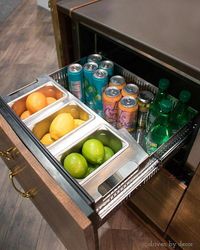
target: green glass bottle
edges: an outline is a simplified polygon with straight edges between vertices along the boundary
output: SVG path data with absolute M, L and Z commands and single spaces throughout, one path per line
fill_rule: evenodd
M 168 79 L 163 78 L 159 80 L 158 89 L 158 91 L 150 107 L 148 119 L 148 129 L 152 125 L 159 113 L 160 109 L 160 105 L 161 100 L 166 99 L 167 95 L 167 89 L 169 88 L 170 82 Z
M 172 109 L 172 105 L 171 101 L 167 99 L 164 99 L 160 101 L 160 111 L 158 116 L 153 123 L 150 128 L 148 134 L 147 132 L 146 141 L 146 147 L 147 153 L 151 154 L 152 153 L 160 146 L 168 140 L 172 134 L 170 125 L 169 120 L 169 116 Z
M 187 104 L 191 97 L 191 93 L 190 92 L 186 90 L 182 90 L 179 95 L 179 100 L 175 106 L 174 110 L 171 114 L 170 117 L 170 121 L 172 129 L 172 132 L 175 133 L 189 121 L 189 115 L 188 106 Z

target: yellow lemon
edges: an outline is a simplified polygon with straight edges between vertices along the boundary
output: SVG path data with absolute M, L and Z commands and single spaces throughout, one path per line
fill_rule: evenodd
M 86 121 L 89 119 L 89 114 L 84 111 L 85 110 L 80 110 L 80 119 Z
M 78 127 L 86 121 L 79 119 L 74 119 L 74 127 L 77 128 Z
M 44 135 L 40 141 L 41 141 L 41 143 L 45 145 L 46 146 L 47 146 L 53 143 L 55 140 L 51 138 L 50 133 L 48 133 Z
M 49 128 L 51 123 L 51 120 L 47 118 L 43 120 L 35 125 L 32 131 L 35 136 L 40 140 L 45 134 L 49 132 Z
M 59 139 L 60 138 L 74 129 L 74 120 L 71 114 L 69 113 L 60 113 L 62 114 L 58 114 L 53 120 L 50 126 L 49 132 L 50 132 L 51 137 L 55 140 Z

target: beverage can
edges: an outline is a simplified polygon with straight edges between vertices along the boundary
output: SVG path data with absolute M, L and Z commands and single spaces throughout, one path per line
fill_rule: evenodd
M 107 71 L 106 71 L 102 69 L 97 69 L 93 74 L 93 88 L 94 86 L 93 99 L 94 109 L 101 117 L 103 114 L 103 110 L 102 95 L 105 88 L 107 87 L 108 83 L 108 75 Z
M 97 54 L 92 54 L 88 56 L 87 61 L 90 62 L 94 62 L 98 64 L 99 65 L 102 60 L 102 56 L 101 55 L 96 53 Z
M 68 70 L 68 79 L 69 89 L 71 93 L 79 99 L 84 102 L 85 101 L 84 94 L 83 77 L 83 69 L 81 65 L 77 63 L 76 63 L 69 65 Z
M 137 101 L 134 97 L 130 96 L 124 96 L 126 97 L 122 97 L 119 103 L 118 109 L 118 113 L 117 126 L 118 129 L 123 127 L 127 129 L 130 132 L 134 131 L 136 128 L 137 120 L 137 116 L 138 106 Z
M 99 66 L 99 68 L 107 71 L 108 73 L 108 77 L 111 77 L 113 75 L 114 67 L 114 63 L 112 61 L 108 60 L 104 60 L 103 62 L 102 60 Z
M 139 92 L 139 88 L 136 84 L 130 83 L 129 83 L 123 87 L 122 90 L 122 96 L 131 96 L 135 98 L 137 98 Z
M 93 95 L 94 91 L 93 82 L 93 74 L 98 68 L 98 64 L 94 62 L 90 61 L 92 62 L 88 62 L 83 66 L 84 80 L 84 87 L 85 97 L 85 101 L 88 106 L 93 109 Z
M 147 126 L 147 121 L 150 105 L 154 98 L 154 96 L 152 92 L 144 90 L 145 91 L 141 91 L 138 96 L 138 116 L 137 127 L 140 128 L 146 128 Z
M 117 121 L 118 107 L 119 100 L 121 99 L 121 94 L 119 89 L 115 87 L 111 86 L 112 87 L 107 87 L 103 93 L 103 109 L 104 119 L 108 122 L 114 126 L 116 126 Z
M 120 91 L 126 84 L 124 77 L 120 75 L 115 75 L 116 76 L 112 76 L 110 79 L 109 86 L 113 86 L 118 88 Z

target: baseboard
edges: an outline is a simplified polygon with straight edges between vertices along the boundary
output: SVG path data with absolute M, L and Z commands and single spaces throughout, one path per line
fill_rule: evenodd
M 48 10 L 49 10 L 48 4 L 48 0 L 37 0 L 37 5 L 42 7 Z

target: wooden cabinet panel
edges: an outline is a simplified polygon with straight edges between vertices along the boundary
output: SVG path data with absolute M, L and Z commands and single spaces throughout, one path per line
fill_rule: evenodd
M 135 195 L 131 198 L 131 202 L 147 217 L 158 227 L 164 232 L 166 229 L 174 213 L 183 194 L 185 189 L 185 185 L 176 180 L 175 178 L 164 169 L 163 169 L 155 176 L 144 186 L 137 191 Z
M 199 166 L 196 174 L 193 179 L 175 215 L 167 231 L 167 234 L 174 240 L 178 243 L 181 242 L 183 243 L 182 248 L 184 249 L 188 249 L 186 244 L 191 244 L 192 248 L 198 250 L 200 245 L 200 199 L 199 195 L 200 191 L 200 176 L 198 173 L 200 169 L 200 166 Z
M 17 171 L 13 180 L 15 185 L 18 186 L 14 179 L 16 178 L 19 182 L 24 190 L 32 192 L 33 196 L 31 199 L 42 215 L 53 229 L 57 235 L 61 240 L 68 250 L 79 250 L 80 248 L 86 250 L 94 250 L 96 246 L 93 227 L 91 222 L 80 210 L 67 194 L 56 183 L 53 179 L 40 164 L 37 160 L 23 144 L 2 116 L 0 116 L 0 146 L 1 156 L 7 165 L 13 172 Z M 13 151 L 13 155 L 10 155 L 7 150 L 14 147 L 18 149 Z M 7 158 L 14 156 L 9 159 L 4 158 L 8 152 Z

